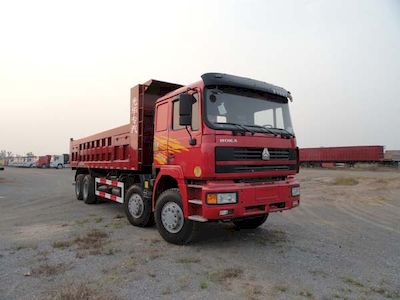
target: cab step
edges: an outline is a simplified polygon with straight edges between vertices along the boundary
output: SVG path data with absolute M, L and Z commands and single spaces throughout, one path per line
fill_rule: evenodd
M 202 185 L 190 184 L 186 185 L 190 188 L 194 188 L 201 189 L 204 187 Z
M 188 219 L 193 221 L 202 222 L 206 222 L 209 220 L 199 215 L 190 215 L 192 216 L 188 216 Z
M 188 200 L 189 203 L 193 204 L 202 205 L 202 201 L 201 200 L 193 199 L 192 200 Z

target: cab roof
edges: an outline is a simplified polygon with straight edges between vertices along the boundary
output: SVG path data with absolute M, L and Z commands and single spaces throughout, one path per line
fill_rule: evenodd
M 186 86 L 154 80 L 150 80 L 144 84 L 150 86 L 155 83 L 158 87 L 160 84 L 165 85 L 166 91 L 158 101 L 161 101 L 177 94 L 179 94 L 195 87 L 203 86 L 230 86 L 253 90 L 264 92 L 272 94 L 286 98 L 292 101 L 292 97 L 290 92 L 283 88 L 266 82 L 238 76 L 221 73 L 206 73 L 201 76 L 202 80 Z
M 273 94 L 287 98 L 293 100 L 290 92 L 281 87 L 273 85 L 269 83 L 248 78 L 232 75 L 220 73 L 206 73 L 201 76 L 205 86 L 214 86 L 212 85 L 221 86 L 230 86 L 259 91 L 268 93 Z

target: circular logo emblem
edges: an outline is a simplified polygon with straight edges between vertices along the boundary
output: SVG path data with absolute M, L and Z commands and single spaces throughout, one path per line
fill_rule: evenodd
M 194 174 L 196 177 L 200 177 L 202 173 L 202 171 L 200 167 L 198 166 L 197 165 L 194 169 Z

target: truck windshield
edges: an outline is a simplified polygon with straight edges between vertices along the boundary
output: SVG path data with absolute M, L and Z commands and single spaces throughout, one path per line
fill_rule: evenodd
M 271 131 L 276 133 L 285 132 L 294 135 L 289 110 L 288 102 L 285 98 L 269 94 L 259 93 L 255 91 L 250 91 L 232 87 L 218 87 L 214 88 L 205 88 L 205 94 L 206 116 L 208 124 L 215 129 L 235 129 L 240 128 L 234 124 L 250 126 L 252 131 L 260 132 Z

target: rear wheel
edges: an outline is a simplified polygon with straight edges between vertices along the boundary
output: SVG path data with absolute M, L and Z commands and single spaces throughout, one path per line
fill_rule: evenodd
M 152 206 L 151 199 L 145 198 L 140 187 L 136 186 L 131 186 L 128 190 L 126 194 L 124 204 L 125 212 L 130 223 L 135 226 L 144 227 L 150 226 L 154 224 L 154 217 L 152 211 Z
M 80 174 L 76 176 L 75 188 L 75 192 L 77 200 L 82 200 L 83 198 L 83 182 L 85 175 L 86 174 Z
M 180 245 L 189 243 L 191 239 L 194 225 L 192 221 L 184 218 L 183 208 L 181 196 L 178 189 L 175 188 L 164 191 L 159 197 L 157 201 L 155 213 L 155 219 L 158 230 L 161 236 L 168 242 Z
M 95 195 L 95 190 L 94 177 L 93 177 L 90 175 L 86 175 L 83 180 L 83 199 L 86 204 L 94 204 L 97 202 L 97 198 Z
M 233 221 L 234 225 L 241 229 L 254 229 L 260 226 L 267 220 L 268 214 L 267 214 L 259 216 L 248 218 L 240 220 Z
M 62 164 L 58 164 L 57 167 L 57 169 L 62 169 L 63 167 L 63 165 Z

